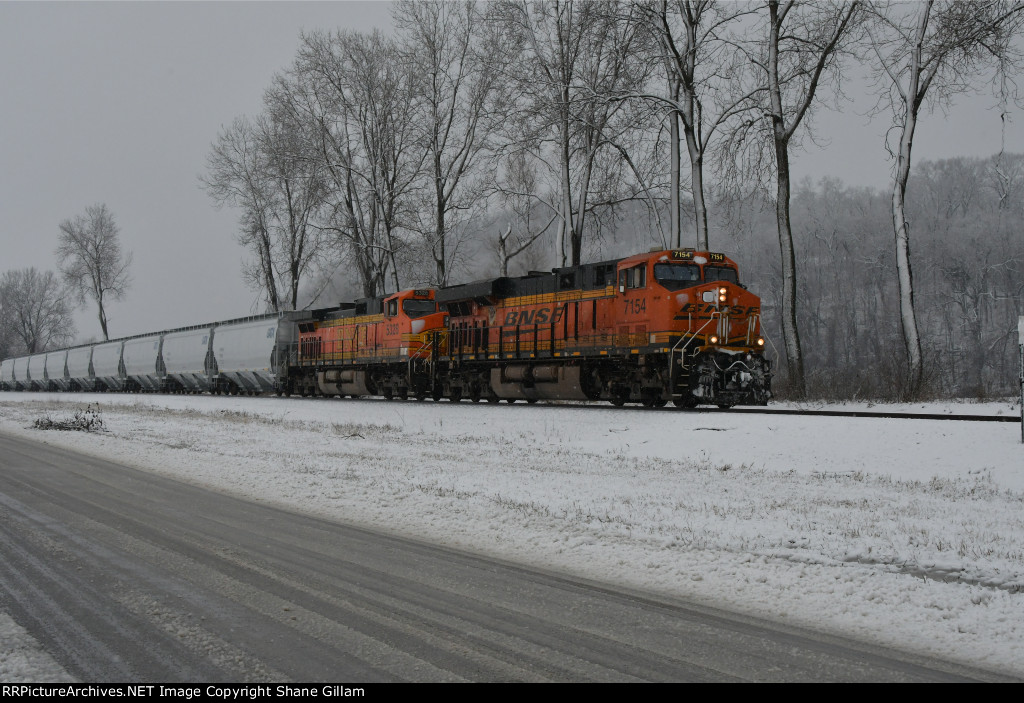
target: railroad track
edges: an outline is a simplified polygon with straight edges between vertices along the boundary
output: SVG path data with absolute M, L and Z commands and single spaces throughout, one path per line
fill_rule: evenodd
M 1020 415 L 988 415 L 933 413 L 916 413 L 869 410 L 820 410 L 745 406 L 726 409 L 705 406 L 689 409 L 678 409 L 671 405 L 659 408 L 649 408 L 638 405 L 630 404 L 624 407 L 615 407 L 609 404 L 548 401 L 537 401 L 538 406 L 557 407 L 590 408 L 596 410 L 613 410 L 621 412 L 625 410 L 673 412 L 685 414 L 702 413 L 747 414 L 833 417 L 864 418 L 881 418 L 925 420 L 1021 423 Z M 380 397 L 369 396 L 360 398 L 353 402 L 364 403 L 419 402 L 412 399 L 390 401 Z M 314 396 L 306 399 L 324 402 L 340 402 L 334 397 Z M 525 406 L 527 403 L 517 401 L 516 405 Z M 468 403 L 468 399 L 463 399 L 460 403 Z M 440 403 L 449 404 L 446 399 Z
M 636 404 L 619 407 L 601 403 L 563 403 L 556 401 L 537 401 L 537 405 L 550 407 L 557 406 L 621 411 L 626 410 L 646 411 L 653 410 L 664 412 L 687 413 L 757 414 L 772 415 L 868 418 L 890 418 L 899 419 L 1021 423 L 1020 415 L 988 415 L 933 413 L 915 413 L 867 410 L 823 410 L 762 407 L 733 407 L 728 409 L 706 406 L 689 409 L 680 409 L 670 405 L 659 408 L 649 408 Z M 359 398 L 357 402 L 394 402 L 375 397 Z M 528 404 L 520 401 L 516 405 L 526 406 Z M 461 403 L 466 403 L 468 399 L 462 399 Z M 447 399 L 440 401 L 447 404 Z
M 1017 416 L 956 414 L 934 413 L 915 413 L 860 410 L 843 411 L 839 410 L 812 410 L 735 407 L 730 409 L 708 408 L 697 408 L 697 412 L 788 415 L 834 417 L 883 418 L 988 422 L 1000 422 L 1021 423 L 1021 418 Z

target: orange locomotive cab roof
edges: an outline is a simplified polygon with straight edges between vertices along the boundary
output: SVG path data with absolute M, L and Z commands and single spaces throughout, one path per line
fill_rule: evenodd
M 646 253 L 634 255 L 623 259 L 619 262 L 620 266 L 628 267 L 647 261 L 658 263 L 687 263 L 725 265 L 738 268 L 736 263 L 729 257 L 719 252 L 697 250 L 690 248 L 655 250 Z

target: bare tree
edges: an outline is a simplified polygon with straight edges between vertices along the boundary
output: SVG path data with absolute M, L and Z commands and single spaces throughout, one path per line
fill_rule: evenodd
M 515 86 L 519 108 L 515 126 L 520 128 L 505 151 L 532 150 L 536 161 L 549 164 L 557 184 L 559 255 L 564 266 L 568 254 L 574 266 L 580 263 L 587 215 L 593 211 L 595 200 L 613 201 L 614 197 L 595 197 L 597 184 L 618 185 L 618 179 L 604 179 L 599 171 L 603 165 L 618 164 L 618 157 L 602 161 L 605 152 L 613 151 L 623 132 L 635 128 L 636 120 L 629 114 L 625 101 L 610 101 L 606 97 L 627 92 L 642 81 L 651 69 L 636 51 L 639 23 L 619 16 L 614 3 L 561 0 L 508 2 L 495 3 L 491 16 L 516 43 L 521 51 L 506 69 L 511 86 Z
M 268 308 L 274 311 L 297 308 L 301 283 L 316 263 L 323 246 L 323 236 L 312 220 L 322 202 L 325 185 L 319 161 L 309 157 L 310 141 L 302 132 L 303 125 L 293 119 L 279 93 L 272 89 L 265 95 L 266 111 L 252 120 L 239 118 L 219 136 L 208 157 L 208 174 L 201 179 L 208 192 L 218 205 L 230 205 L 241 209 L 239 242 L 254 254 L 254 260 L 243 264 L 243 277 L 250 287 L 263 293 Z
M 347 31 L 330 34 L 318 32 L 303 35 L 298 57 L 287 77 L 292 108 L 297 117 L 305 122 L 329 184 L 320 225 L 334 234 L 340 248 L 355 264 L 366 297 L 382 294 L 388 287 L 399 289 L 399 258 L 405 246 L 404 234 L 409 228 L 412 191 L 420 176 L 424 152 L 415 148 L 414 118 L 418 105 L 412 66 L 401 60 L 394 42 L 377 31 L 368 35 Z
M 727 90 L 742 54 L 731 49 L 727 33 L 729 27 L 754 11 L 751 5 L 744 3 L 725 3 L 712 0 L 649 0 L 637 3 L 639 14 L 656 40 L 656 55 L 664 67 L 668 91 L 662 94 L 642 93 L 635 95 L 668 110 L 671 158 L 670 175 L 670 238 L 676 247 L 682 246 L 680 190 L 682 186 L 681 167 L 680 123 L 690 162 L 690 184 L 697 248 L 709 249 L 708 222 L 704 166 L 709 143 L 715 136 L 718 129 L 739 110 L 749 109 L 749 94 L 730 95 Z
M 495 115 L 495 97 L 501 102 L 505 95 L 494 91 L 498 85 L 498 62 L 503 60 L 503 43 L 493 26 L 483 23 L 475 2 L 453 2 L 442 0 L 400 0 L 394 8 L 395 23 L 404 42 L 402 52 L 414 76 L 420 112 L 412 118 L 417 144 L 425 153 L 423 175 L 425 196 L 414 226 L 424 239 L 435 264 L 434 282 L 442 286 L 448 282 L 452 263 L 457 258 L 461 232 L 473 211 L 486 194 L 479 168 Z
M 118 228 L 112 214 L 104 204 L 98 204 L 87 208 L 85 214 L 61 222 L 59 226 L 60 232 L 56 254 L 60 271 L 72 294 L 82 303 L 91 298 L 97 305 L 100 325 L 105 340 L 109 339 L 106 305 L 110 300 L 122 300 L 132 282 L 128 270 L 132 262 L 132 254 L 122 255 Z
M 272 189 L 267 174 L 257 126 L 249 119 L 240 116 L 230 126 L 222 131 L 207 158 L 207 175 L 199 177 L 210 196 L 219 207 L 227 205 L 237 207 L 241 211 L 237 241 L 254 255 L 256 260 L 243 264 L 243 279 L 251 289 L 261 292 L 270 311 L 282 309 L 274 265 L 274 248 L 271 226 L 273 216 Z
M 523 152 L 511 154 L 505 172 L 505 182 L 500 189 L 503 202 L 512 212 L 512 219 L 498 236 L 496 241 L 499 275 L 509 276 L 509 262 L 527 250 L 538 239 L 548 231 L 558 216 L 558 212 L 549 199 L 545 200 L 538 193 L 538 181 L 533 166 Z
M 762 183 L 774 180 L 776 219 L 782 266 L 782 325 L 787 364 L 787 377 L 792 393 L 799 398 L 805 394 L 804 364 L 797 318 L 797 270 L 790 211 L 791 188 L 790 151 L 815 104 L 822 81 L 838 81 L 842 41 L 848 39 L 862 9 L 859 2 L 822 2 L 801 4 L 794 1 L 767 0 L 766 17 L 759 28 L 760 34 L 756 42 L 737 42 L 737 47 L 750 61 L 752 85 L 739 82 L 735 90 L 738 95 L 749 95 L 757 114 L 749 111 L 734 123 L 723 148 L 734 161 L 732 177 L 746 178 L 750 173 Z
M 305 132 L 306 127 L 290 109 L 290 102 L 272 89 L 266 96 L 268 113 L 257 121 L 267 177 L 272 187 L 272 227 L 275 270 L 289 297 L 285 303 L 287 309 L 298 309 L 301 282 L 310 271 L 315 268 L 325 244 L 324 234 L 314 221 L 323 202 L 326 186 L 322 164 L 312 152 L 311 140 Z
M 1024 3 L 996 0 L 985 2 L 941 2 L 927 1 L 909 4 L 876 4 L 874 16 L 877 20 L 870 32 L 882 107 L 891 110 L 898 146 L 889 149 L 895 157 L 892 197 L 892 210 L 900 299 L 900 313 L 909 374 L 908 392 L 912 397 L 921 393 L 924 368 L 921 341 L 915 305 L 910 249 L 910 229 L 906 212 L 906 196 L 911 164 L 913 139 L 922 108 L 927 103 L 948 103 L 954 96 L 974 89 L 973 82 L 986 70 L 997 69 L 1004 74 L 1021 69 L 1022 56 L 1012 42 L 1024 23 Z
M 0 309 L 3 315 L 2 322 L 13 334 L 27 353 L 31 354 L 66 345 L 72 341 L 76 332 L 71 309 L 67 303 L 68 292 L 62 287 L 58 278 L 52 271 L 40 272 L 33 268 L 5 272 L 0 278 Z

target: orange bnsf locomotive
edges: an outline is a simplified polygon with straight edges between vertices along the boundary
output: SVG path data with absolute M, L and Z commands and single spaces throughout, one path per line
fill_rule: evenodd
M 477 401 L 606 400 L 617 406 L 635 402 L 649 407 L 713 405 L 766 404 L 771 395 L 771 362 L 765 358 L 760 326 L 760 299 L 740 284 L 737 265 L 723 254 L 684 249 L 655 251 L 626 258 L 435 289 L 410 290 L 317 312 L 298 320 L 298 345 L 285 368 L 279 369 L 278 392 L 317 395 L 406 397 Z
M 298 346 L 280 390 L 287 394 L 294 391 L 306 395 L 382 395 L 387 398 L 414 396 L 422 400 L 440 384 L 437 378 L 438 361 L 444 351 L 442 347 L 446 315 L 438 309 L 433 288 L 403 291 L 379 298 L 367 298 L 335 308 L 315 312 L 312 318 L 298 320 Z

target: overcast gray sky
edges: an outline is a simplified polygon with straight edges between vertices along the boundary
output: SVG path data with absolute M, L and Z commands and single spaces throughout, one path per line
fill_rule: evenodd
M 238 116 L 257 114 L 272 75 L 293 61 L 300 30 L 347 28 L 362 30 L 390 27 L 389 5 L 381 2 L 0 2 L 0 271 L 31 266 L 54 270 L 58 222 L 84 212 L 88 205 L 106 202 L 120 226 L 124 248 L 134 251 L 134 284 L 126 302 L 114 303 L 108 311 L 112 337 L 258 313 L 258 296 L 244 287 L 239 274 L 243 252 L 234 239 L 238 213 L 216 209 L 198 183 L 209 148 L 220 129 Z M 890 172 L 881 140 L 887 125 L 882 117 L 872 123 L 858 113 L 870 105 L 868 101 L 845 109 L 844 114 L 822 113 L 817 120 L 829 147 L 811 150 L 795 159 L 796 177 L 834 175 L 851 184 L 886 187 Z M 988 93 L 961 100 L 948 116 L 926 115 L 915 142 L 915 159 L 994 154 L 1000 147 L 1000 120 Z M 77 313 L 80 341 L 99 336 L 101 330 L 91 307 Z M 1007 129 L 1007 150 L 1024 152 L 1024 116 Z

